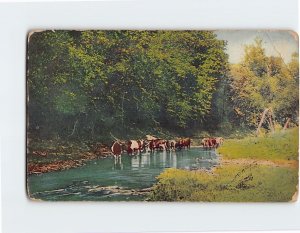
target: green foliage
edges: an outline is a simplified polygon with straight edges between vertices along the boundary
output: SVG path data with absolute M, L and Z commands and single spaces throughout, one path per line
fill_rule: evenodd
M 110 132 L 119 135 L 125 136 L 131 133 L 131 128 L 138 128 L 142 130 L 155 127 L 178 131 L 197 125 L 198 129 L 209 118 L 213 104 L 213 96 L 219 82 L 226 77 L 228 56 L 224 52 L 226 45 L 224 41 L 217 40 L 215 34 L 210 31 L 64 31 L 44 31 L 31 35 L 28 46 L 28 57 L 29 129 L 31 133 L 37 133 L 41 137 L 47 137 L 53 134 L 62 137 L 89 137 L 93 138 L 102 137 Z
M 294 54 L 290 63 L 286 65 L 280 57 L 266 57 L 261 40 L 257 39 L 253 45 L 246 46 L 244 60 L 239 64 L 231 65 L 230 69 L 231 79 L 226 78 L 229 70 L 228 56 L 225 52 L 226 42 L 216 39 L 216 35 L 211 31 L 43 31 L 31 35 L 28 46 L 28 63 L 27 72 L 28 94 L 29 132 L 42 138 L 67 137 L 96 139 L 107 138 L 109 131 L 122 137 L 130 137 L 137 134 L 136 129 L 143 130 L 160 129 L 176 134 L 193 136 L 196 131 L 221 132 L 224 136 L 239 128 L 243 131 L 257 127 L 263 110 L 269 108 L 273 110 L 273 118 L 282 126 L 289 117 L 292 124 L 297 124 L 298 108 L 298 77 L 299 73 L 298 54 Z M 266 129 L 270 127 L 266 123 L 262 126 Z
M 292 118 L 292 122 L 297 122 L 299 97 L 298 78 L 299 74 L 298 59 L 298 55 L 294 54 L 290 63 L 286 65 L 281 57 L 267 57 L 262 45 L 262 40 L 256 39 L 254 44 L 246 46 L 244 58 L 242 62 L 231 66 L 231 101 L 235 114 L 233 118 L 241 123 L 251 127 L 257 127 L 264 109 L 269 108 L 273 110 L 273 118 L 283 126 L 287 118 Z M 263 127 L 268 128 L 267 123 Z
M 298 158 L 299 138 L 298 127 L 284 131 L 280 131 L 270 135 L 266 135 L 261 137 L 248 137 L 240 140 L 236 139 L 230 139 L 225 141 L 224 145 L 218 149 L 219 153 L 226 158 L 232 159 L 239 158 L 264 159 L 273 160 L 277 160 L 292 159 L 297 160 Z
M 151 201 L 193 201 L 216 202 L 279 202 L 290 201 L 293 195 L 296 191 L 296 186 L 298 183 L 298 178 L 297 169 L 265 166 L 259 165 L 255 166 L 243 165 L 229 165 L 218 168 L 212 175 L 205 172 L 180 170 L 181 169 L 168 169 L 159 175 L 157 184 L 153 188 L 150 198 Z

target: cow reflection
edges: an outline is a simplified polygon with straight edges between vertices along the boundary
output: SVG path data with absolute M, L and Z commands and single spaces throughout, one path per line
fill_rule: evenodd
M 115 158 L 117 157 L 114 158 L 114 163 L 113 170 L 123 170 L 123 166 L 122 159 L 121 157 L 117 158 L 119 157 Z
M 170 153 L 172 164 L 171 166 L 174 168 L 177 168 L 177 157 L 176 152 L 172 152 Z

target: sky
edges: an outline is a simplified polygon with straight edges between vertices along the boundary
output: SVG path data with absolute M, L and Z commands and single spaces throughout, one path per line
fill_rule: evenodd
M 278 51 L 287 64 L 290 60 L 291 56 L 294 52 L 298 52 L 298 37 L 295 32 L 280 30 L 282 31 L 276 30 L 240 30 L 220 30 L 215 32 L 218 39 L 226 40 L 228 42 L 227 47 L 227 52 L 229 55 L 229 63 L 236 63 L 240 62 L 243 56 L 244 52 L 244 46 L 253 43 L 255 38 L 258 37 L 263 40 L 263 45 L 265 49 L 267 56 L 279 56 Z

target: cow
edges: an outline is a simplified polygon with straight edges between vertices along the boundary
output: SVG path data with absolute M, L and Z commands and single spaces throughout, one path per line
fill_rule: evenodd
M 212 138 L 211 137 L 210 142 L 212 148 L 216 148 L 217 147 L 217 143 L 216 138 Z
M 183 139 L 182 140 L 182 144 L 183 148 L 185 148 L 190 149 L 191 141 L 191 139 L 189 138 L 185 138 Z
M 146 150 L 148 146 L 148 142 L 147 141 L 142 139 L 141 141 L 140 139 L 141 144 L 140 142 L 140 151 L 142 152 L 146 152 Z
M 208 148 L 208 138 L 203 138 L 201 142 L 202 147 L 206 149 Z
M 201 141 L 205 142 L 203 143 L 203 147 L 206 149 L 210 149 L 214 147 L 214 142 L 213 138 L 205 138 Z
M 207 149 L 216 148 L 218 147 L 217 139 L 213 137 L 211 138 L 206 138 L 202 139 L 201 145 L 202 143 L 203 147 L 203 148 Z
M 169 141 L 170 145 L 170 149 L 172 150 L 175 150 L 175 146 L 176 142 L 175 140 L 171 140 Z
M 182 140 L 177 140 L 175 143 L 175 149 L 177 149 L 181 150 L 182 148 Z
M 215 140 L 216 138 L 217 147 L 218 147 L 224 143 L 224 138 L 222 137 L 216 137 Z
M 139 151 L 140 153 L 141 144 L 140 140 L 139 142 L 136 140 L 129 140 L 127 143 L 127 154 L 130 155 Z
M 171 144 L 169 140 L 166 140 L 165 143 L 165 149 L 168 151 L 172 150 L 171 149 Z
M 112 152 L 114 156 L 115 160 L 119 158 L 121 158 L 122 150 L 122 145 L 119 141 L 115 141 L 112 146 L 111 149 Z
M 138 151 L 141 152 L 143 141 L 141 140 L 136 140 L 136 141 L 138 145 Z
M 148 147 L 151 153 L 153 153 L 155 148 L 155 145 L 154 140 L 150 140 L 148 144 Z
M 154 148 L 158 150 L 165 150 L 166 148 L 166 144 L 165 146 L 166 141 L 162 139 L 156 139 L 158 140 L 154 140 Z
M 185 148 L 190 149 L 191 141 L 191 139 L 189 138 L 182 138 L 184 139 L 179 139 L 175 144 L 175 148 L 181 150 L 183 148 Z
M 148 141 L 148 145 L 147 145 L 151 153 L 153 153 L 155 149 L 156 150 L 165 150 L 167 149 L 166 142 L 168 141 L 161 139 L 153 139 Z

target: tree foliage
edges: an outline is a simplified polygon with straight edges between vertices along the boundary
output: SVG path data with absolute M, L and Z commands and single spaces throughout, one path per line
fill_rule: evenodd
M 201 130 L 215 131 L 224 127 L 227 131 L 235 127 L 253 128 L 257 126 L 265 109 L 272 109 L 273 117 L 282 126 L 289 117 L 294 124 L 298 122 L 299 78 L 298 53 L 293 54 L 290 62 L 286 64 L 280 56 L 267 56 L 261 39 L 256 39 L 253 44 L 245 46 L 244 57 L 239 64 L 228 65 L 228 56 L 225 52 L 226 41 L 218 40 L 213 31 L 44 31 L 31 34 L 29 39 L 27 68 L 28 108 L 29 132 L 43 138 L 63 137 L 67 138 L 108 139 L 111 133 L 125 139 L 133 135 L 166 131 L 180 135 L 185 135 Z
M 61 31 L 43 31 L 31 35 L 28 46 L 28 87 L 29 99 L 28 103 L 29 123 L 29 131 L 43 137 L 77 137 L 81 136 L 90 138 L 105 137 L 111 132 L 124 137 L 133 131 L 160 128 L 181 132 L 193 126 L 200 128 L 205 126 L 213 110 L 213 96 L 221 80 L 225 78 L 228 68 L 228 57 L 225 51 L 226 41 L 218 40 L 212 31 Z
M 237 64 L 231 66 L 231 98 L 236 119 L 242 124 L 252 127 L 257 127 L 263 111 L 268 108 L 272 110 L 274 116 L 277 122 L 283 125 L 287 118 L 292 118 L 295 124 L 297 121 L 299 97 L 298 79 L 299 75 L 298 62 L 298 54 L 293 54 L 292 61 L 286 65 L 281 57 L 266 56 L 265 51 L 262 45 L 262 40 L 256 39 L 254 43 L 245 47 L 245 51 L 244 58 L 241 63 Z

